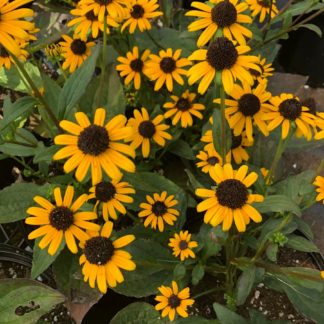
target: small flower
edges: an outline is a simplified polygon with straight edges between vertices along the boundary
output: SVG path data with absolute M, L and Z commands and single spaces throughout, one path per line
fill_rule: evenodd
M 170 238 L 169 243 L 168 245 L 173 248 L 173 255 L 176 257 L 180 256 L 180 260 L 183 261 L 188 258 L 191 257 L 191 258 L 195 258 L 195 253 L 191 250 L 199 245 L 196 241 L 190 241 L 191 237 L 191 233 L 190 235 L 188 231 L 180 231 L 180 233 L 174 235 L 174 238 Z
M 264 22 L 265 18 L 269 16 L 271 10 L 271 19 L 275 17 L 278 13 L 278 9 L 276 5 L 276 0 L 246 0 L 246 2 L 249 6 L 252 13 L 251 12 L 252 17 L 255 17 L 259 15 L 259 22 L 262 23 Z
M 162 310 L 162 317 L 169 316 L 170 321 L 174 321 L 176 313 L 185 318 L 188 317 L 187 307 L 193 305 L 195 301 L 193 299 L 189 299 L 190 297 L 190 290 L 188 287 L 184 289 L 179 292 L 178 286 L 176 282 L 172 281 L 172 287 L 161 286 L 157 289 L 160 291 L 161 295 L 156 295 L 155 300 L 159 302 L 154 308 L 159 311 Z
M 120 169 L 130 172 L 135 172 L 135 165 L 126 155 L 135 158 L 135 151 L 128 145 L 117 142 L 124 139 L 132 133 L 132 128 L 125 126 L 127 120 L 125 116 L 120 114 L 114 117 L 105 124 L 106 111 L 102 108 L 98 108 L 95 112 L 93 125 L 91 124 L 87 116 L 82 112 L 75 113 L 75 117 L 77 124 L 66 120 L 60 121 L 60 126 L 70 134 L 57 135 L 54 140 L 56 145 L 64 145 L 65 147 L 59 150 L 53 157 L 54 160 L 58 160 L 68 158 L 64 165 L 64 170 L 67 174 L 76 168 L 75 178 L 80 182 L 83 181 L 87 174 L 91 166 L 92 183 L 96 184 L 102 181 L 102 169 L 111 179 L 120 178 L 122 174 Z
M 10 69 L 12 64 L 15 64 L 11 54 L 6 49 L 0 42 L 0 68 L 4 66 L 6 69 Z M 17 45 L 18 45 L 20 49 L 20 54 L 16 57 L 21 61 L 26 61 L 26 59 L 28 56 L 28 52 L 24 49 L 27 45 L 28 43 L 23 41 L 19 41 Z
M 175 80 L 178 84 L 183 85 L 184 81 L 181 75 L 187 75 L 187 71 L 182 68 L 186 66 L 191 65 L 191 63 L 188 59 L 184 58 L 180 58 L 182 50 L 178 49 L 173 53 L 172 49 L 168 48 L 167 50 L 160 50 L 159 55 L 151 54 L 150 57 L 150 61 L 148 61 L 147 66 L 144 72 L 152 81 L 155 81 L 155 85 L 154 90 L 159 91 L 165 83 L 167 88 L 170 93 L 173 89 L 173 80 Z
M 68 69 L 69 67 L 69 72 L 72 73 L 90 56 L 91 52 L 91 47 L 95 46 L 95 42 L 87 42 L 86 40 L 82 40 L 76 35 L 72 38 L 66 35 L 62 35 L 64 42 L 59 43 L 62 48 L 62 55 L 65 60 L 62 66 L 63 69 Z
M 44 50 L 45 54 L 48 57 L 46 58 L 60 59 L 62 54 L 62 48 L 60 44 L 52 43 L 48 45 L 47 45 Z
M 127 142 L 131 141 L 130 146 L 135 149 L 142 145 L 142 154 L 145 159 L 149 156 L 150 152 L 151 141 L 153 141 L 160 146 L 165 146 L 165 139 L 172 140 L 172 136 L 165 131 L 170 128 L 168 125 L 160 123 L 164 120 L 163 115 L 157 115 L 152 121 L 146 109 L 147 108 L 142 107 L 141 112 L 138 110 L 134 110 L 134 118 L 130 118 L 127 124 L 127 126 L 131 127 L 133 130 L 132 134 L 124 140 Z
M 172 125 L 176 125 L 181 120 L 181 127 L 186 128 L 193 125 L 193 120 L 192 115 L 202 120 L 203 116 L 200 110 L 205 110 L 205 106 L 203 104 L 195 103 L 194 102 L 196 95 L 195 93 L 191 93 L 187 90 L 179 97 L 172 95 L 171 98 L 174 102 L 169 102 L 165 103 L 163 107 L 169 110 L 164 114 L 164 118 L 170 118 L 172 115 Z
M 257 173 L 253 172 L 247 175 L 248 169 L 246 165 L 241 166 L 237 171 L 232 168 L 231 164 L 225 164 L 223 167 L 217 163 L 210 171 L 210 175 L 217 185 L 216 189 L 206 189 L 202 188 L 196 189 L 196 195 L 205 199 L 197 205 L 197 211 L 201 212 L 205 211 L 204 220 L 205 223 L 210 223 L 214 228 L 223 222 L 223 231 L 227 231 L 232 227 L 233 220 L 239 232 L 243 232 L 246 231 L 246 225 L 250 224 L 250 219 L 257 223 L 261 222 L 262 218 L 260 214 L 251 204 L 254 202 L 262 202 L 265 198 L 261 195 L 255 194 L 251 194 L 248 189 L 257 179 L 258 177 Z
M 69 249 L 73 253 L 77 253 L 78 249 L 75 241 L 75 237 L 80 241 L 88 239 L 88 234 L 82 230 L 95 231 L 99 230 L 100 226 L 88 221 L 98 218 L 95 212 L 82 212 L 78 211 L 81 207 L 88 199 L 86 193 L 78 197 L 73 203 L 74 189 L 72 186 L 68 186 L 65 192 L 64 198 L 62 198 L 61 189 L 58 187 L 54 189 L 55 204 L 40 196 L 35 196 L 34 201 L 41 206 L 28 208 L 27 213 L 33 216 L 25 218 L 25 223 L 31 225 L 40 225 L 39 228 L 31 232 L 27 238 L 31 240 L 43 236 L 39 243 L 39 247 L 44 250 L 49 244 L 48 252 L 50 255 L 54 255 L 58 249 L 64 237 L 66 243 Z
M 167 192 L 163 191 L 160 195 L 158 193 L 154 193 L 153 198 L 147 194 L 146 197 L 147 203 L 141 203 L 140 206 L 143 210 L 139 212 L 138 216 L 141 218 L 146 218 L 144 222 L 144 226 L 147 227 L 151 224 L 151 228 L 156 229 L 157 226 L 160 232 L 164 232 L 164 222 L 169 225 L 173 226 L 177 218 L 180 214 L 179 211 L 173 208 L 172 207 L 178 204 L 178 201 L 174 199 L 174 195 L 167 196 Z
M 126 214 L 126 210 L 123 204 L 126 203 L 131 203 L 135 200 L 127 194 L 134 194 L 135 190 L 131 187 L 128 182 L 120 182 L 120 180 L 114 179 L 111 182 L 103 181 L 90 188 L 91 193 L 88 198 L 91 199 L 95 198 L 97 201 L 95 207 L 96 207 L 101 203 L 102 207 L 103 219 L 107 222 L 109 217 L 117 221 L 117 215 L 116 210 L 122 214 Z
M 137 46 L 134 46 L 132 52 L 127 52 L 125 57 L 120 56 L 116 59 L 122 63 L 116 66 L 116 70 L 119 71 L 121 77 L 125 77 L 124 82 L 126 86 L 134 79 L 134 86 L 136 90 L 140 89 L 141 85 L 141 75 L 146 65 L 147 59 L 150 54 L 150 50 L 145 50 L 140 58 L 139 55 L 139 51 Z
M 104 294 L 107 290 L 107 286 L 114 288 L 118 283 L 122 283 L 124 281 L 124 277 L 120 269 L 131 271 L 135 270 L 136 266 L 132 260 L 132 256 L 127 252 L 119 249 L 126 246 L 135 240 L 135 235 L 126 235 L 114 240 L 110 239 L 113 227 L 113 222 L 106 222 L 103 226 L 100 231 L 90 233 L 90 238 L 84 241 L 80 244 L 83 249 L 83 253 L 81 256 L 79 261 L 82 266 L 83 263 L 82 272 L 85 282 L 89 281 L 90 288 L 95 288 L 96 282 L 100 291 Z
M 318 194 L 316 198 L 316 201 L 322 201 L 324 205 L 324 177 L 322 176 L 318 176 L 315 178 L 315 182 L 314 180 L 313 185 L 317 187 L 316 190 L 316 191 Z
M 251 68 L 249 70 L 252 76 L 255 81 L 262 82 L 269 77 L 273 75 L 274 68 L 273 68 L 271 63 L 267 64 L 266 63 L 266 58 L 262 58 L 259 54 L 258 59 L 259 60 L 255 63 L 259 68 L 259 70 L 255 70 Z
M 203 151 L 200 151 L 198 155 L 196 157 L 202 161 L 196 163 L 197 167 L 202 169 L 202 172 L 207 173 L 208 173 L 213 166 L 218 163 L 222 165 L 223 162 L 221 157 L 219 153 L 215 150 L 213 145 L 209 145 L 208 148 Z
M 158 0 L 128 0 L 126 2 L 127 8 L 125 12 L 125 21 L 122 26 L 121 31 L 123 32 L 128 26 L 129 30 L 129 34 L 133 34 L 137 28 L 142 32 L 146 30 L 150 30 L 152 28 L 151 24 L 149 20 L 163 15 L 163 12 L 159 11 L 155 11 L 159 8 Z

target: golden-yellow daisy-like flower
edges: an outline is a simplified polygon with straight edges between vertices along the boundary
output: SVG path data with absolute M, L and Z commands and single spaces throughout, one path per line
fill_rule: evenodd
M 160 50 L 159 55 L 150 54 L 150 61 L 148 61 L 147 66 L 143 72 L 153 81 L 155 81 L 155 85 L 154 90 L 157 91 L 162 88 L 165 83 L 167 88 L 170 92 L 173 90 L 173 79 L 179 84 L 183 86 L 184 82 L 182 75 L 187 75 L 187 71 L 182 68 L 192 64 L 188 59 L 184 58 L 180 58 L 182 50 L 178 49 L 173 53 L 172 49 L 168 48 L 167 50 Z
M 282 125 L 282 139 L 287 138 L 290 130 L 291 124 L 294 123 L 297 128 L 307 140 L 310 140 L 312 136 L 312 132 L 310 126 L 314 126 L 315 124 L 314 120 L 315 116 L 309 113 L 309 109 L 301 104 L 298 98 L 291 94 L 283 93 L 279 96 L 275 96 L 270 99 L 270 103 L 272 104 L 271 108 L 268 112 L 264 114 L 263 119 L 269 121 L 268 130 L 271 131 L 276 128 L 280 125 Z
M 141 85 L 141 74 L 146 65 L 147 60 L 150 54 L 150 50 L 145 50 L 141 56 L 141 58 L 139 54 L 139 50 L 137 46 L 135 46 L 132 51 L 126 53 L 126 57 L 121 56 L 116 59 L 122 64 L 116 65 L 116 70 L 119 71 L 121 77 L 125 77 L 124 82 L 126 86 L 134 79 L 134 86 L 136 90 L 140 89 Z
M 103 219 L 107 222 L 109 217 L 117 221 L 117 214 L 116 210 L 123 215 L 126 214 L 126 210 L 123 204 L 127 203 L 131 203 L 135 200 L 127 194 L 134 194 L 135 192 L 134 188 L 131 187 L 128 182 L 122 182 L 118 179 L 113 179 L 109 182 L 107 181 L 103 181 L 90 188 L 90 192 L 89 199 L 93 199 L 93 198 L 97 200 L 95 208 L 101 203 L 102 207 Z
M 169 316 L 170 321 L 174 321 L 176 314 L 177 314 L 184 318 L 188 317 L 187 307 L 193 305 L 195 301 L 192 299 L 190 299 L 190 290 L 188 287 L 180 291 L 179 291 L 177 283 L 174 281 L 172 281 L 172 287 L 163 286 L 163 285 L 158 288 L 161 294 L 156 296 L 155 300 L 159 302 L 154 308 L 159 311 L 162 310 L 161 316 L 164 317 Z
M 220 74 L 221 81 L 223 85 L 225 92 L 229 94 L 232 90 L 236 79 L 240 80 L 243 83 L 253 84 L 253 78 L 248 70 L 252 68 L 258 71 L 259 67 L 254 63 L 258 61 L 257 56 L 242 55 L 250 51 L 249 47 L 245 45 L 235 46 L 231 40 L 225 37 L 218 37 L 210 44 L 208 49 L 199 49 L 195 51 L 189 56 L 189 60 L 203 61 L 196 64 L 187 71 L 189 86 L 201 79 L 198 88 L 198 92 L 202 94 L 205 93 L 217 74 Z
M 215 149 L 213 145 L 209 145 L 204 151 L 200 151 L 198 155 L 195 156 L 202 161 L 200 161 L 196 163 L 197 168 L 201 168 L 202 172 L 207 173 L 209 173 L 210 169 L 216 164 L 218 163 L 222 165 L 222 159 L 220 155 Z
M 252 13 L 251 12 L 252 17 L 255 17 L 259 15 L 259 23 L 263 23 L 266 17 L 269 16 L 271 10 L 271 19 L 275 17 L 278 13 L 278 9 L 276 5 L 276 0 L 271 0 L 273 1 L 267 0 L 246 0 L 246 2 L 249 6 Z M 271 6 L 272 3 L 272 8 Z
M 0 68 L 4 66 L 6 69 L 10 69 L 12 64 L 15 64 L 10 52 L 8 52 L 4 46 L 0 44 Z M 19 56 L 17 56 L 18 59 L 25 62 L 28 55 L 28 53 L 24 48 L 28 43 L 23 41 L 23 42 L 20 41 L 18 46 L 20 47 L 20 52 Z
M 163 107 L 169 110 L 164 114 L 164 118 L 170 118 L 172 115 L 172 125 L 176 125 L 181 120 L 181 127 L 186 128 L 193 125 L 193 120 L 192 115 L 202 120 L 203 116 L 200 111 L 205 109 L 205 105 L 198 103 L 193 103 L 196 97 L 196 93 L 191 93 L 187 90 L 179 97 L 172 95 L 171 98 L 174 101 L 165 103 Z
M 153 197 L 146 195 L 147 203 L 141 203 L 140 206 L 143 210 L 139 212 L 138 216 L 141 218 L 146 218 L 144 222 L 144 226 L 147 227 L 151 224 L 151 228 L 156 229 L 157 226 L 160 232 L 164 232 L 164 222 L 169 225 L 173 226 L 175 221 L 180 214 L 178 210 L 171 208 L 178 204 L 178 201 L 174 199 L 174 195 L 167 196 L 167 192 L 163 191 L 160 195 L 154 192 Z
M 322 176 L 317 176 L 313 184 L 317 187 L 316 190 L 316 191 L 318 194 L 316 198 L 316 201 L 322 201 L 324 205 L 324 177 Z
M 27 209 L 27 213 L 33 216 L 25 218 L 26 224 L 33 225 L 39 225 L 39 228 L 31 232 L 27 237 L 31 240 L 43 236 L 39 243 L 39 247 L 44 250 L 49 244 L 48 252 L 50 255 L 54 255 L 58 249 L 64 237 L 66 243 L 69 249 L 73 253 L 77 253 L 78 249 L 75 241 L 75 237 L 80 241 L 88 239 L 88 234 L 82 230 L 95 231 L 99 230 L 100 226 L 89 221 L 97 218 L 96 213 L 86 211 L 82 212 L 78 211 L 88 198 L 86 194 L 84 194 L 79 197 L 73 202 L 74 192 L 73 186 L 67 186 L 64 197 L 62 199 L 61 190 L 59 187 L 54 189 L 55 204 L 40 196 L 35 196 L 34 201 L 41 206 L 39 207 L 31 207 Z
M 216 164 L 210 171 L 210 175 L 217 185 L 216 189 L 208 189 L 200 188 L 196 189 L 196 195 L 205 199 L 197 205 L 197 211 L 201 212 L 205 211 L 204 220 L 205 223 L 209 223 L 214 227 L 215 227 L 222 223 L 223 231 L 227 231 L 231 228 L 234 218 L 234 222 L 239 232 L 244 232 L 251 219 L 255 222 L 258 223 L 262 221 L 262 217 L 258 211 L 250 205 L 254 202 L 262 202 L 265 198 L 261 195 L 255 194 L 251 194 L 248 189 L 257 179 L 258 177 L 257 173 L 253 172 L 248 174 L 248 167 L 245 165 L 241 166 L 238 170 L 233 170 L 232 166 L 228 163 L 223 166 Z
M 267 64 L 266 62 L 266 58 L 262 58 L 259 54 L 258 58 L 258 62 L 256 62 L 260 70 L 249 69 L 249 71 L 251 74 L 254 80 L 259 81 L 257 82 L 262 82 L 269 77 L 273 75 L 274 69 L 271 63 Z
M 92 183 L 96 184 L 102 181 L 102 169 L 112 179 L 119 179 L 122 175 L 120 169 L 130 172 L 135 172 L 135 165 L 126 155 L 135 158 L 135 150 L 128 145 L 119 142 L 132 134 L 133 130 L 129 127 L 125 127 L 127 119 L 124 115 L 117 115 L 104 125 L 105 121 L 106 111 L 102 108 L 97 108 L 94 117 L 94 122 L 92 125 L 87 116 L 82 112 L 75 113 L 75 117 L 77 124 L 66 120 L 60 121 L 60 126 L 70 134 L 57 135 L 54 140 L 56 145 L 64 145 L 65 147 L 59 150 L 53 157 L 54 160 L 69 158 L 64 165 L 64 171 L 68 173 L 76 169 L 75 177 L 80 182 L 85 178 L 91 166 L 91 171 Z
M 243 23 L 252 24 L 252 19 L 247 15 L 242 14 L 249 6 L 244 2 L 238 4 L 239 0 L 212 0 L 208 3 L 203 3 L 195 1 L 191 3 L 191 6 L 199 10 L 191 10 L 186 13 L 186 16 L 200 17 L 199 19 L 193 22 L 188 26 L 188 30 L 191 32 L 205 29 L 198 38 L 197 45 L 199 47 L 206 45 L 216 33 L 218 29 L 221 29 L 226 37 L 232 40 L 237 40 L 240 45 L 245 45 L 246 41 L 245 37 L 250 38 L 252 37 L 252 32 L 241 24 Z
M 80 36 L 80 39 L 86 41 L 89 33 L 91 33 L 92 38 L 97 38 L 99 34 L 99 31 L 104 32 L 104 22 L 98 20 L 98 16 L 94 12 L 93 10 L 88 11 L 85 13 L 81 6 L 71 10 L 72 15 L 77 17 L 72 20 L 66 25 L 70 27 L 76 25 L 74 32 Z M 118 27 L 119 25 L 112 17 L 108 16 L 106 18 L 107 26 L 106 33 L 109 33 L 109 27 Z
M 0 3 L 0 44 L 9 52 L 14 55 L 18 57 L 21 53 L 21 48 L 18 41 L 23 40 L 28 41 L 33 36 L 29 34 L 35 29 L 35 23 L 30 22 L 23 19 L 29 17 L 34 17 L 34 10 L 27 8 L 20 8 L 24 5 L 31 2 L 33 0 L 16 0 L 12 1 L 6 0 L 2 0 Z
M 180 231 L 180 233 L 179 234 L 175 233 L 174 238 L 170 238 L 169 240 L 169 244 L 168 245 L 173 248 L 173 255 L 176 257 L 180 257 L 180 260 L 183 261 L 189 257 L 194 258 L 196 257 L 194 252 L 191 250 L 199 245 L 196 241 L 191 241 L 191 233 L 190 235 L 188 231 Z
M 78 5 L 82 10 L 82 14 L 85 15 L 88 11 L 93 11 L 94 15 L 98 17 L 99 22 L 104 22 L 104 18 L 109 16 L 117 20 L 123 19 L 125 16 L 125 6 L 128 0 L 79 0 Z
M 61 58 L 62 50 L 61 44 L 53 43 L 48 45 L 44 48 L 45 55 L 50 59 L 50 58 L 59 59 Z
M 225 104 L 227 107 L 225 110 L 225 115 L 231 129 L 233 129 L 234 136 L 238 136 L 242 134 L 243 131 L 246 131 L 246 135 L 249 141 L 253 141 L 253 125 L 254 123 L 265 136 L 269 135 L 266 123 L 262 118 L 267 111 L 273 107 L 266 102 L 271 98 L 271 92 L 266 91 L 267 83 L 265 82 L 260 82 L 254 90 L 248 83 L 243 83 L 243 88 L 237 84 L 234 85 L 233 89 L 229 95 L 233 99 L 225 99 Z M 214 102 L 220 104 L 220 98 L 214 100 Z
M 151 143 L 152 140 L 162 147 L 165 145 L 165 139 L 169 140 L 173 137 L 165 131 L 170 128 L 167 124 L 162 124 L 163 119 L 163 115 L 157 115 L 152 121 L 150 117 L 146 108 L 142 107 L 141 111 L 139 110 L 133 110 L 134 118 L 129 118 L 127 125 L 133 129 L 133 133 L 129 136 L 125 138 L 126 143 L 131 141 L 130 146 L 135 149 L 142 145 L 142 155 L 145 159 L 149 156 Z
M 260 169 L 261 173 L 264 178 L 266 186 L 267 185 L 271 185 L 272 183 L 272 179 L 269 179 L 268 177 L 269 173 L 269 169 L 263 167 L 261 168 Z
M 91 47 L 95 46 L 95 42 L 87 42 L 86 40 L 82 40 L 76 35 L 72 38 L 66 35 L 61 35 L 65 42 L 60 42 L 60 46 L 62 47 L 62 55 L 65 60 L 62 66 L 64 70 L 69 68 L 69 72 L 72 73 L 80 66 L 81 66 L 86 59 L 90 56 L 91 52 Z
M 163 15 L 162 11 L 156 11 L 159 7 L 158 0 L 127 0 L 127 8 L 125 16 L 125 21 L 121 29 L 122 33 L 128 26 L 129 30 L 129 33 L 133 34 L 137 28 L 142 32 L 146 30 L 150 30 L 152 28 L 151 24 L 149 20 Z
M 136 264 L 132 261 L 132 257 L 128 252 L 121 249 L 135 240 L 135 235 L 126 235 L 114 240 L 110 239 L 113 227 L 113 222 L 106 222 L 103 226 L 100 232 L 89 232 L 90 238 L 84 241 L 80 244 L 83 249 L 83 253 L 81 256 L 79 261 L 82 266 L 83 263 L 82 272 L 85 282 L 89 281 L 90 288 L 95 288 L 96 282 L 100 291 L 104 294 L 107 290 L 107 286 L 113 288 L 124 281 L 124 277 L 120 269 L 131 271 L 135 270 Z

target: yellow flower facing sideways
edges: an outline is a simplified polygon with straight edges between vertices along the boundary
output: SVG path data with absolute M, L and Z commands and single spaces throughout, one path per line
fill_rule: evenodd
M 196 195 L 205 199 L 197 205 L 197 212 L 205 212 L 204 218 L 204 222 L 210 224 L 215 227 L 222 223 L 223 231 L 227 231 L 232 227 L 233 220 L 238 231 L 242 232 L 246 231 L 246 225 L 250 224 L 250 219 L 257 223 L 262 222 L 262 216 L 255 208 L 250 205 L 254 202 L 263 202 L 264 196 L 257 194 L 251 194 L 248 189 L 257 180 L 258 176 L 255 172 L 248 173 L 248 168 L 245 164 L 237 170 L 233 170 L 231 164 L 225 164 L 223 167 L 217 163 L 210 171 L 210 177 L 215 181 L 216 189 L 208 189 L 200 188 L 196 189 Z
M 324 203 L 324 177 L 322 176 L 317 176 L 313 184 L 317 187 L 316 190 L 316 191 L 318 194 L 316 198 L 316 201 L 322 201 L 323 205 Z
M 276 5 L 276 0 L 246 0 L 246 2 L 249 6 L 252 13 L 251 12 L 252 17 L 260 16 L 259 17 L 259 22 L 262 23 L 266 20 L 264 19 L 269 16 L 271 10 L 271 19 L 275 17 L 278 13 L 278 9 Z

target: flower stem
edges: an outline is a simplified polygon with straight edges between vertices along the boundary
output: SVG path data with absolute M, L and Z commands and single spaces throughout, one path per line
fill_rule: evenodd
M 224 291 L 224 288 L 222 287 L 215 287 L 213 288 L 212 288 L 208 290 L 202 292 L 198 294 L 192 296 L 191 298 L 195 299 L 195 300 L 201 297 L 212 293 L 218 291 Z
M 221 85 L 220 88 L 220 96 L 221 102 L 220 100 L 221 114 L 221 154 L 223 162 L 223 164 L 225 164 L 226 154 L 226 149 L 227 145 L 226 140 L 226 127 L 225 108 L 225 94 L 223 85 Z M 214 123 L 215 125 L 215 120 Z
M 163 49 L 165 48 L 160 44 L 160 43 L 156 41 L 148 30 L 146 30 L 146 33 L 150 39 L 158 48 Z

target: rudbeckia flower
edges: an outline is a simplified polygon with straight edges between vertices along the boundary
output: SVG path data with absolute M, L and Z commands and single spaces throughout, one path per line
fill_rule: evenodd
M 316 190 L 316 191 L 318 194 L 316 198 L 316 201 L 322 201 L 324 205 L 324 177 L 322 176 L 317 176 L 313 184 L 317 187 Z
M 191 241 L 191 233 L 190 235 L 188 231 L 180 231 L 180 234 L 176 233 L 173 238 L 169 238 L 169 246 L 172 247 L 173 251 L 173 255 L 176 257 L 180 257 L 180 260 L 183 261 L 189 257 L 194 258 L 196 257 L 194 252 L 191 250 L 199 245 L 196 241 Z

